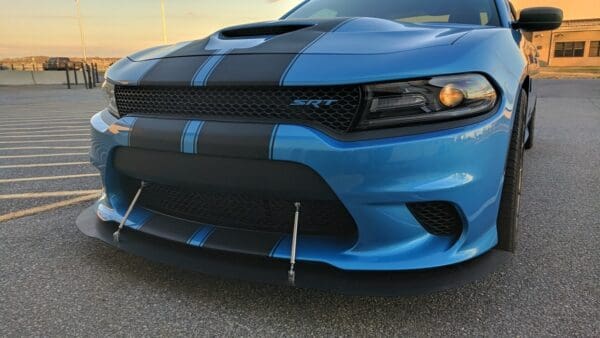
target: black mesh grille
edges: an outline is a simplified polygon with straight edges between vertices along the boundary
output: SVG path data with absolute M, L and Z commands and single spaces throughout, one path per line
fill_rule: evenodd
M 294 209 L 294 201 L 264 197 L 246 193 L 228 193 L 197 191 L 192 191 L 161 184 L 149 184 L 144 190 L 140 197 L 139 204 L 146 208 L 166 215 L 216 226 L 273 232 L 290 233 L 292 229 Z M 354 221 L 340 201 L 318 201 L 302 200 L 302 204 L 299 231 L 306 234 L 325 235 L 331 235 L 341 237 L 354 237 L 356 233 L 356 226 Z
M 359 86 L 301 87 L 152 87 L 116 86 L 115 93 L 118 110 L 123 115 L 141 115 L 207 119 L 212 120 L 235 120 L 309 124 L 323 127 L 337 133 L 349 132 L 360 108 L 361 100 L 361 91 Z M 305 100 L 299 105 L 291 105 L 296 100 Z
M 420 224 L 431 234 L 439 236 L 445 236 L 458 235 L 462 230 L 462 222 L 457 210 L 452 204 L 445 202 L 426 202 L 424 203 L 408 203 L 407 206 Z

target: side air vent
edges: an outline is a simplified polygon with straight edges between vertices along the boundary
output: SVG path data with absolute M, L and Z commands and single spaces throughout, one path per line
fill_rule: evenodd
M 224 30 L 220 33 L 222 37 L 227 38 L 240 38 L 256 36 L 270 36 L 279 35 L 295 31 L 306 28 L 313 25 L 307 24 L 272 24 L 270 25 L 256 25 L 242 26 Z
M 436 202 L 407 203 L 408 208 L 415 218 L 424 228 L 428 232 L 437 236 L 458 236 L 462 231 L 462 220 L 455 206 L 447 202 Z

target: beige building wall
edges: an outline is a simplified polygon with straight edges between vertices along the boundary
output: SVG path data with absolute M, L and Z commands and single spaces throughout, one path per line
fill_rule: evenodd
M 552 31 L 537 32 L 533 33 L 532 41 L 538 50 L 540 63 L 544 65 L 560 67 L 600 67 L 600 56 L 590 56 L 590 50 L 593 42 L 600 41 L 600 0 L 512 0 L 517 10 L 528 7 L 545 6 L 557 7 L 562 9 L 564 13 L 564 23 L 559 29 Z M 584 42 L 583 56 L 559 57 L 555 57 L 557 43 L 569 43 L 572 42 Z
M 595 20 L 586 20 L 568 21 L 564 23 L 562 27 L 554 31 L 534 32 L 532 40 L 538 51 L 540 63 L 544 65 L 561 67 L 565 66 L 576 67 L 600 67 L 600 56 L 590 56 L 592 42 L 596 41 L 600 42 L 600 19 Z M 583 56 L 579 57 L 555 57 L 555 52 L 557 43 L 564 43 L 567 42 L 584 42 Z

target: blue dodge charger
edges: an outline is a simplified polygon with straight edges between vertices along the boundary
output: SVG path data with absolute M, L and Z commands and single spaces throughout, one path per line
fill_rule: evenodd
M 120 60 L 108 70 L 103 88 L 109 104 L 92 118 L 91 162 L 99 169 L 104 184 L 104 196 L 79 216 L 77 226 L 84 232 L 131 253 L 164 263 L 222 276 L 352 293 L 399 294 L 446 288 L 480 277 L 508 260 L 515 248 L 524 151 L 533 145 L 536 97 L 530 76 L 537 70 L 536 50 L 527 39 L 532 31 L 555 29 L 562 23 L 562 11 L 550 7 L 528 8 L 518 14 L 507 0 L 306 0 L 279 20 L 225 28 L 203 39 L 146 49 Z

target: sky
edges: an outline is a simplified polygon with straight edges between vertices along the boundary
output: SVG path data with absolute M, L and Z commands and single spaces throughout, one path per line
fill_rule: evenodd
M 52 56 L 81 56 L 80 32 L 76 15 L 75 0 L 0 0 L 0 58 L 41 55 Z M 80 0 L 88 56 L 121 57 L 141 49 L 162 44 L 162 27 L 160 13 L 160 0 Z M 277 19 L 302 0 L 164 0 L 166 9 L 167 33 L 169 43 L 198 39 L 206 36 L 221 28 L 238 24 Z M 596 18 L 600 17 L 600 0 L 513 0 L 517 7 L 523 7 L 545 5 L 562 7 L 565 11 L 565 19 Z
M 55 56 L 81 56 L 80 32 L 76 15 L 75 0 L 0 0 L 0 58 L 40 55 Z M 88 56 L 121 57 L 144 48 L 163 44 L 160 10 L 160 0 L 80 0 Z M 221 28 L 238 24 L 277 19 L 301 1 L 299 0 L 164 0 L 167 25 L 167 34 L 169 43 L 202 38 Z

